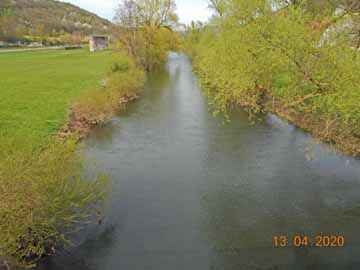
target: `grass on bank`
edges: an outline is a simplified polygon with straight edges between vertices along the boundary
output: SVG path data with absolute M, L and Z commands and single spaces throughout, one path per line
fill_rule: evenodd
M 67 51 L 57 50 L 56 51 L 26 52 L 0 53 L 0 130 L 6 136 L 25 136 L 34 140 L 40 141 L 57 131 L 64 123 L 71 104 L 83 94 L 101 84 L 101 80 L 105 78 L 110 66 L 114 61 L 113 54 L 109 51 L 94 53 L 84 50 Z
M 114 53 L 110 52 L 91 53 L 82 51 L 53 51 L 8 53 L 0 54 L 1 73 L 0 96 L 0 221 L 0 268 L 8 265 L 33 266 L 40 259 L 53 253 L 67 241 L 69 234 L 77 231 L 83 224 L 93 220 L 94 215 L 106 194 L 107 182 L 102 175 L 84 179 L 82 159 L 77 142 L 78 137 L 71 133 L 65 140 L 51 135 L 59 132 L 67 121 L 79 121 L 86 126 L 91 125 L 91 121 L 102 122 L 110 117 L 119 106 L 123 97 L 131 97 L 137 94 L 143 83 L 143 72 L 135 66 L 129 57 L 119 52 Z M 71 110 L 76 119 L 68 118 Z

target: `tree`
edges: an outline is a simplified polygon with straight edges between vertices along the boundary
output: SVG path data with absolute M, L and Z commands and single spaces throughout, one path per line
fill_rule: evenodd
M 344 0 L 342 1 L 347 11 L 348 10 L 350 12 L 354 12 L 359 13 L 360 11 L 360 1 L 358 0 Z
M 148 26 L 163 27 L 170 27 L 174 23 L 178 22 L 178 18 L 175 12 L 176 5 L 174 0 L 138 0 L 137 2 L 140 20 L 143 24 Z
M 275 3 L 280 4 L 281 7 L 289 7 L 302 8 L 303 10 L 316 16 L 318 15 L 331 14 L 335 11 L 335 9 L 339 7 L 341 3 L 341 1 L 348 1 L 346 0 L 275 0 Z
M 121 3 L 120 3 L 116 11 L 115 20 L 121 27 L 128 28 L 137 28 L 146 26 L 163 27 L 169 27 L 178 21 L 178 18 L 175 12 L 176 8 L 175 0 L 125 0 Z
M 15 34 L 14 18 L 12 15 L 13 13 L 10 0 L 2 0 L 0 3 L 0 37 L 1 39 L 14 38 Z
M 125 0 L 117 6 L 116 15 L 114 19 L 118 26 L 114 28 L 114 35 L 121 46 L 125 48 L 131 56 L 135 58 L 138 64 L 140 64 L 147 70 L 151 69 L 158 64 L 166 61 L 167 52 L 177 46 L 173 46 L 179 42 L 177 36 L 170 27 L 177 23 L 178 18 L 175 12 L 176 6 L 174 0 Z
M 224 15 L 225 7 L 226 0 L 209 0 L 209 8 L 213 10 L 218 16 L 222 17 Z
M 128 30 L 134 30 L 139 28 L 140 24 L 140 22 L 137 3 L 133 0 L 124 0 L 123 2 L 119 4 L 115 14 L 114 21 L 121 27 Z

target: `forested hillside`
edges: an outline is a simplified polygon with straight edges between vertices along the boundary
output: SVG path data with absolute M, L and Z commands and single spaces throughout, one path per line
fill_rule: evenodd
M 52 0 L 0 0 L 0 40 L 7 41 L 14 41 L 28 39 L 34 39 L 34 37 L 48 38 L 51 37 L 65 37 L 70 35 L 85 36 L 94 33 L 106 33 L 111 25 L 109 21 L 69 3 L 64 3 Z

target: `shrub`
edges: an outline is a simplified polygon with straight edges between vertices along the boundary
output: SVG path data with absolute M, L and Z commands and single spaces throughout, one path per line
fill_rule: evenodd
M 128 59 L 125 63 L 123 58 L 121 62 L 117 62 L 112 66 L 127 67 L 127 71 L 123 68 L 115 69 L 116 71 L 112 68 L 103 86 L 95 89 L 82 96 L 74 105 L 72 109 L 68 125 L 65 129 L 65 133 L 69 132 L 77 132 L 82 136 L 87 134 L 91 127 L 105 122 L 112 117 L 115 111 L 124 104 L 138 96 L 144 84 L 144 72 Z
M 144 81 L 144 72 L 140 69 L 134 66 L 126 72 L 117 72 L 109 75 L 106 82 L 106 90 L 111 93 L 111 95 L 116 99 L 112 102 L 118 102 L 120 97 L 134 97 L 138 95 L 141 91 L 143 87 Z
M 2 150 L 0 154 L 0 216 L 1 220 L 0 227 L 0 258 L 10 258 L 23 265 L 31 265 L 44 256 L 54 253 L 56 248 L 60 245 L 68 243 L 68 236 L 87 222 L 91 221 L 96 207 L 99 207 L 106 194 L 106 180 L 103 176 L 90 179 L 83 177 L 82 155 L 77 150 L 76 139 L 59 140 L 50 143 L 41 149 L 38 147 L 24 146 L 24 138 L 18 140 L 2 140 Z
M 128 63 L 114 63 L 111 67 L 111 71 L 114 72 L 124 72 L 128 71 L 129 67 Z

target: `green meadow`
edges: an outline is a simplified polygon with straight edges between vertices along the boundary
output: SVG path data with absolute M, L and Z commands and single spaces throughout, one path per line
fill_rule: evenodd
M 110 51 L 91 53 L 86 49 L 70 51 L 60 50 L 44 51 L 0 53 L 0 132 L 7 137 L 24 136 L 33 141 L 42 140 L 57 131 L 64 123 L 72 103 L 81 95 L 101 84 L 102 79 L 106 77 L 113 58 Z

